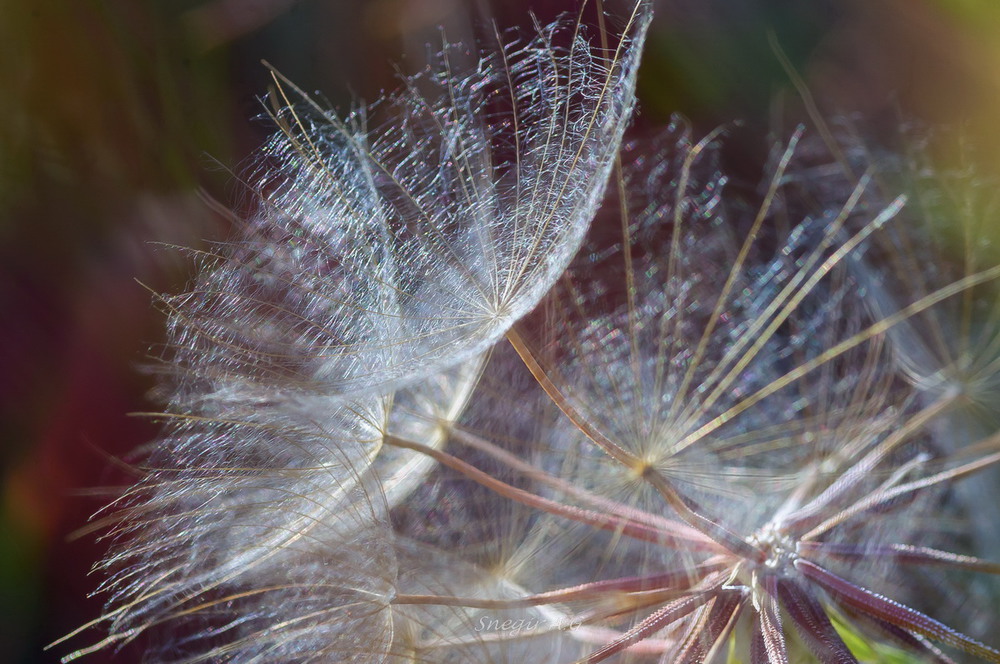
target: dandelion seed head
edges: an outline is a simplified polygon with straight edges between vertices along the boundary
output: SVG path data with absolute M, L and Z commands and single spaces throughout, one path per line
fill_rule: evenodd
M 809 159 L 826 159 L 798 129 L 774 159 L 758 198 L 729 188 L 718 154 L 724 128 L 697 140 L 679 117 L 661 135 L 620 147 L 651 7 L 640 1 L 610 46 L 567 20 L 538 27 L 530 37 L 502 35 L 470 69 L 469 47 L 445 42 L 423 72 L 403 79 L 401 91 L 340 118 L 275 73 L 274 136 L 249 184 L 261 204 L 234 239 L 195 257 L 199 271 L 188 292 L 159 300 L 169 319 L 167 403 L 162 436 L 150 448 L 140 481 L 107 514 L 112 550 L 102 565 L 111 643 L 164 635 L 158 661 L 350 662 L 708 662 L 737 657 L 751 664 L 858 661 L 849 632 L 943 663 L 942 647 L 1000 663 L 1000 651 L 946 625 L 914 569 L 996 574 L 1000 565 L 960 552 L 938 524 L 963 511 L 950 501 L 951 486 L 1000 462 L 995 430 L 947 446 L 962 399 L 985 399 L 993 382 L 992 341 L 978 344 L 973 318 L 991 340 L 995 322 L 973 302 L 988 280 L 970 248 L 963 278 L 942 268 L 908 301 L 892 279 L 917 253 L 903 253 L 912 196 L 884 193 L 876 169 L 810 168 Z M 949 301 L 963 301 L 960 346 L 933 346 L 918 324 Z M 935 386 L 963 378 L 963 390 Z
M 534 36 L 514 42 L 501 35 L 472 70 L 460 71 L 464 47 L 446 43 L 425 72 L 404 79 L 401 91 L 341 119 L 308 98 L 277 73 L 273 118 L 280 131 L 263 151 L 262 167 L 246 179 L 260 205 L 233 239 L 194 256 L 198 274 L 187 293 L 159 299 L 168 316 L 168 344 L 162 353 L 169 378 L 163 436 L 152 446 L 143 479 L 120 500 L 108 518 L 114 544 L 101 569 L 107 574 L 109 642 L 126 642 L 154 630 L 171 637 L 158 656 L 162 661 L 379 661 L 421 653 L 437 661 L 523 661 L 528 653 L 557 652 L 565 638 L 557 633 L 547 646 L 523 646 L 517 636 L 451 642 L 478 615 L 463 608 L 397 606 L 400 594 L 434 590 L 502 598 L 519 593 L 532 552 L 541 550 L 534 520 L 489 541 L 501 546 L 491 566 L 430 559 L 425 545 L 393 533 L 393 518 L 435 469 L 435 459 L 392 441 L 420 441 L 421 449 L 440 450 L 467 407 L 490 347 L 541 298 L 572 258 L 597 208 L 633 104 L 635 72 L 650 11 L 640 2 L 610 57 L 592 46 L 584 32 L 568 20 L 538 27 Z M 444 505 L 435 529 L 444 538 L 467 518 Z M 533 613 L 552 619 L 566 617 L 543 607 Z

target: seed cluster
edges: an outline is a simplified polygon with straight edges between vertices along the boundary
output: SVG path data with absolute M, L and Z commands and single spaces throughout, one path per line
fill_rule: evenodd
M 260 209 L 233 240 L 195 258 L 199 272 L 189 292 L 161 298 L 170 330 L 163 435 L 151 448 L 140 482 L 108 509 L 111 550 L 104 562 L 108 637 L 67 657 L 149 636 L 151 662 L 631 662 L 783 664 L 790 662 L 924 661 L 945 664 L 963 656 L 1000 663 L 974 622 L 996 611 L 954 601 L 963 589 L 1000 573 L 1000 565 L 978 557 L 999 535 L 968 487 L 1000 463 L 1000 422 L 995 421 L 1000 345 L 1000 257 L 984 229 L 981 182 L 871 150 L 847 124 L 796 130 L 775 154 L 759 194 L 735 191 L 719 164 L 723 130 L 698 139 L 679 117 L 654 138 L 623 143 L 651 6 L 642 0 L 627 10 L 610 36 L 568 21 L 537 27 L 532 38 L 499 39 L 470 73 L 460 73 L 461 47 L 447 44 L 427 72 L 405 81 L 405 90 L 343 120 L 318 106 L 275 72 L 278 134 L 266 149 L 269 164 L 250 182 L 260 193 Z

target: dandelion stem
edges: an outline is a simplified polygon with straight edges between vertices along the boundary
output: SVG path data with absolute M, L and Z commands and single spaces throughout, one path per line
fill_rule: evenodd
M 798 544 L 798 553 L 807 557 L 822 555 L 845 560 L 864 560 L 871 557 L 890 558 L 899 563 L 915 565 L 944 566 L 991 574 L 1000 574 L 1000 563 L 971 556 L 962 555 L 927 547 L 902 544 L 876 545 L 857 545 L 841 543 L 809 541 L 803 541 Z
M 678 514 L 686 522 L 718 543 L 727 550 L 741 557 L 759 562 L 763 562 L 766 556 L 763 551 L 755 547 L 739 536 L 700 512 L 700 507 L 693 501 L 681 495 L 663 475 L 651 467 L 642 477 L 657 490 L 664 499 Z
M 562 393 L 539 363 L 521 336 L 512 328 L 507 334 L 508 339 L 536 380 L 566 417 L 603 450 L 628 468 L 638 472 L 642 478 L 653 486 L 684 521 L 733 553 L 759 561 L 763 561 L 763 553 L 713 520 L 699 513 L 693 503 L 680 495 L 667 479 L 655 469 L 617 445 L 587 421 Z
M 904 425 L 895 431 L 870 451 L 859 461 L 840 476 L 826 489 L 784 522 L 783 529 L 786 532 L 800 531 L 811 526 L 839 498 L 870 476 L 875 467 L 900 445 L 916 433 L 922 430 L 924 426 L 954 403 L 958 395 L 946 395 L 906 421 Z
M 873 494 L 828 519 L 803 536 L 803 541 L 817 538 L 835 526 L 859 514 L 872 510 L 882 508 L 897 500 L 915 492 L 961 478 L 1000 463 L 1000 451 L 976 461 L 898 486 L 892 489 Z M 1000 442 L 1000 434 L 991 437 Z
M 926 636 L 969 653 L 990 662 L 1000 663 L 1000 652 L 948 627 L 924 614 L 854 584 L 804 559 L 798 559 L 795 563 L 796 568 L 809 578 L 848 606 L 912 632 Z
M 592 582 L 572 587 L 510 599 L 498 599 L 434 595 L 398 594 L 393 600 L 393 604 L 453 606 L 492 609 L 510 609 L 579 601 L 607 599 L 614 596 L 616 602 L 625 602 L 632 606 L 631 601 L 607 593 L 628 593 L 628 598 L 638 600 L 636 605 L 649 605 L 702 592 L 691 590 L 692 585 L 711 573 L 723 569 L 726 565 L 721 562 L 699 564 L 679 571 L 640 577 L 630 577 Z
M 591 511 L 550 500 L 506 483 L 463 461 L 452 455 L 416 442 L 389 435 L 385 439 L 385 444 L 426 454 L 446 466 L 455 470 L 504 497 L 540 510 L 601 529 L 620 533 L 636 539 L 662 544 L 671 540 L 671 535 L 653 527 L 615 516 Z
M 641 469 L 644 462 L 611 440 L 586 419 L 562 392 L 536 358 L 528 345 L 514 326 L 507 333 L 507 338 L 532 375 L 552 401 L 577 428 L 614 459 L 630 469 Z
M 630 646 L 644 639 L 655 632 L 689 614 L 704 605 L 714 597 L 713 590 L 717 590 L 723 583 L 721 578 L 716 580 L 716 586 L 707 588 L 706 592 L 676 600 L 655 612 L 618 638 L 581 660 L 576 664 L 595 664 L 603 661 L 625 650 Z
M 523 461 L 514 455 L 486 440 L 461 429 L 456 428 L 451 431 L 452 439 L 478 450 L 486 453 L 528 477 L 547 485 L 567 495 L 582 501 L 593 507 L 631 521 L 644 524 L 671 534 L 674 548 L 720 552 L 725 550 L 702 532 L 680 521 L 674 521 L 594 494 L 548 473 L 533 465 Z

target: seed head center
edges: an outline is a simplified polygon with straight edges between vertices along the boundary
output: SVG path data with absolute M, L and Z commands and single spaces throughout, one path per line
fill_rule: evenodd
M 794 562 L 798 556 L 796 543 L 794 539 L 782 533 L 774 525 L 768 525 L 756 533 L 751 539 L 751 543 L 766 553 L 766 558 L 758 569 L 763 572 L 776 573 L 783 573 L 791 569 Z

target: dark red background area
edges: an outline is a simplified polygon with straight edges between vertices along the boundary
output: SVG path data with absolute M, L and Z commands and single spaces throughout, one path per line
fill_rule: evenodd
M 265 0 L 254 2 L 231 0 L 20 0 L 0 8 L 0 96 L 5 120 L 0 128 L 0 616 L 0 660 L 45 663 L 101 639 L 99 630 L 44 652 L 41 647 L 100 614 L 102 599 L 87 597 L 100 579 L 87 573 L 105 547 L 92 533 L 71 537 L 130 480 L 129 453 L 155 436 L 156 426 L 133 413 L 155 409 L 146 396 L 154 381 L 143 369 L 149 348 L 162 339 L 163 317 L 152 304 L 152 293 L 178 291 L 187 280 L 188 262 L 172 245 L 195 247 L 226 235 L 229 221 L 204 201 L 212 198 L 237 209 L 251 207 L 253 199 L 234 179 L 269 132 L 259 99 L 271 83 L 263 58 L 307 91 L 317 90 L 340 110 L 395 86 L 395 62 L 403 71 L 419 67 L 425 44 L 443 23 L 451 40 L 486 35 L 488 10 L 501 26 L 530 27 L 529 6 L 543 22 L 578 6 L 570 1 L 495 3 L 498 7 L 458 0 Z M 736 119 L 745 121 L 727 150 L 730 171 L 752 182 L 762 163 L 781 97 L 791 109 L 800 105 L 766 40 L 770 29 L 826 109 L 863 111 L 876 126 L 911 117 L 931 122 L 965 122 L 987 154 L 1000 144 L 995 122 L 1000 52 L 992 43 L 1000 18 L 989 3 L 953 3 L 942 0 L 819 2 L 665 0 L 659 3 L 640 82 L 639 135 L 665 123 L 673 111 L 684 112 L 703 131 Z M 140 642 L 113 661 L 140 661 Z M 94 663 L 109 661 L 109 650 L 85 658 Z M 620 16 L 629 3 L 605 1 Z

